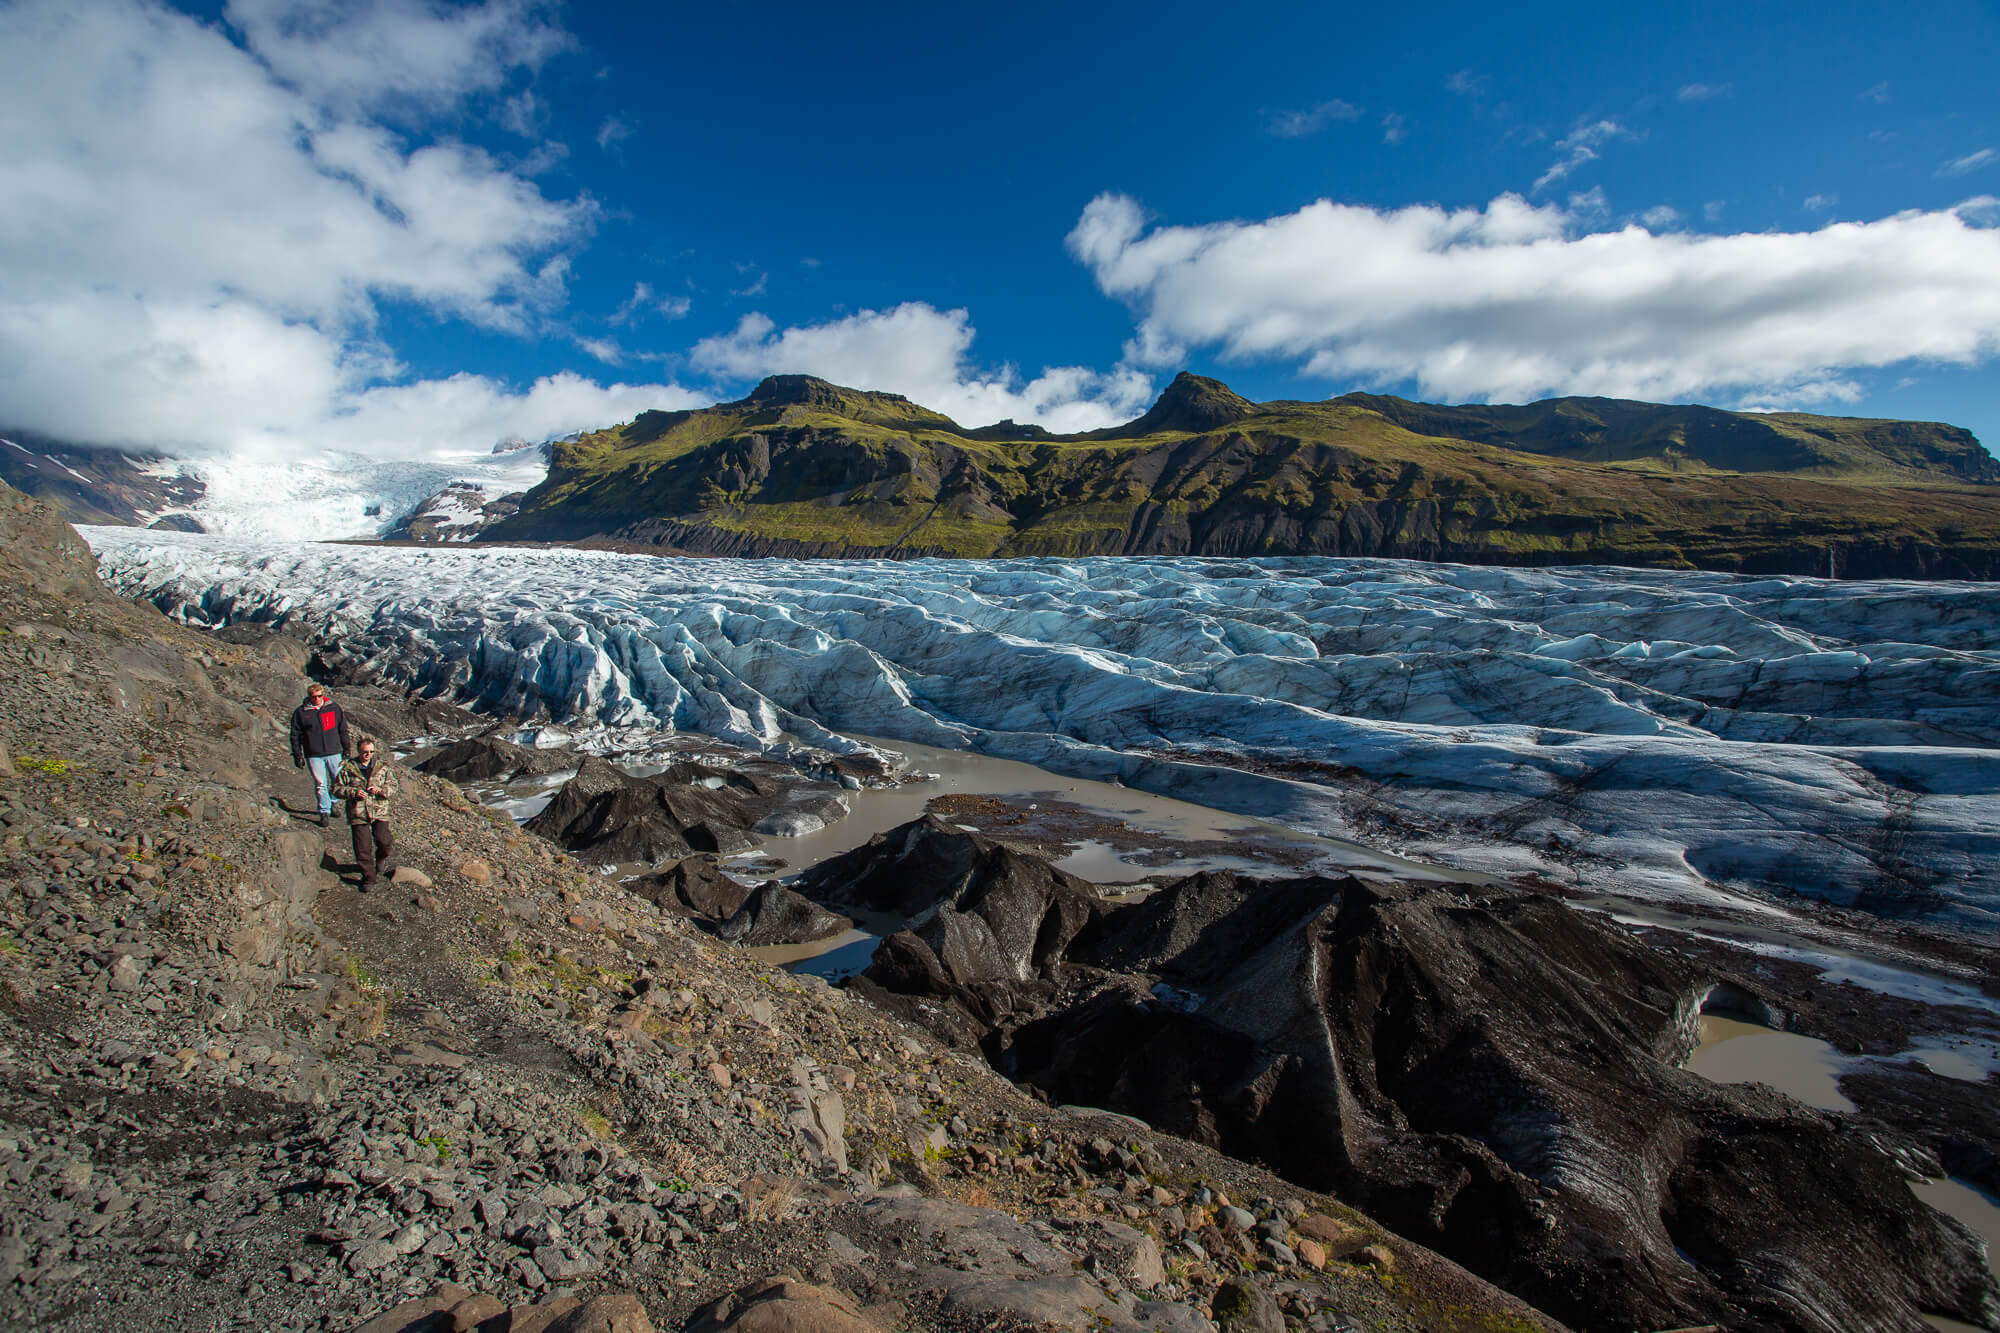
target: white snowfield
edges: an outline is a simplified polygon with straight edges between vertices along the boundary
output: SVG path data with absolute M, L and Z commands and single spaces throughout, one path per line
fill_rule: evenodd
M 121 528 L 85 529 L 110 583 L 197 624 L 281 620 L 331 638 L 388 676 L 481 708 L 539 714 L 574 724 L 675 729 L 773 747 L 785 732 L 838 748 L 823 728 L 967 749 L 1124 784 L 1500 875 L 1539 873 L 1622 896 L 1779 899 L 1794 893 L 1986 931 L 2000 925 L 2000 584 L 1826 582 L 1607 569 L 1521 570 L 1370 560 L 1144 558 L 991 562 L 805 562 L 672 559 L 564 550 L 379 548 L 261 542 Z

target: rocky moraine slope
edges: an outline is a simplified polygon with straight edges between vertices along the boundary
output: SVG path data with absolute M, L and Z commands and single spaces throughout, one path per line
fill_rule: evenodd
M 43 1330 L 370 1329 L 594 1330 L 810 1328 L 846 1333 L 1037 1327 L 1083 1330 L 1559 1330 L 1562 1326 L 1333 1198 L 1120 1116 L 1051 1106 L 866 999 L 773 969 L 699 928 L 670 886 L 617 883 L 425 773 L 405 771 L 397 815 L 400 870 L 379 892 L 357 893 L 343 833 L 303 819 L 308 789 L 286 755 L 282 719 L 303 691 L 307 646 L 279 635 L 193 633 L 101 590 L 86 547 L 41 504 L 0 487 L 0 1122 L 0 1327 Z M 341 685 L 353 722 L 388 738 L 470 736 L 491 723 L 442 706 Z M 687 826 L 753 816 L 750 793 L 679 808 Z
M 1944 425 L 1570 398 L 1517 407 L 1443 407 L 1360 393 L 1319 402 L 1252 403 L 1213 380 L 1183 373 L 1145 415 L 1124 426 L 1073 437 L 1007 423 L 971 430 L 897 395 L 850 390 L 805 376 L 773 376 L 745 399 L 698 411 L 648 412 L 627 425 L 555 444 L 549 478 L 483 534 L 489 539 L 605 543 L 687 554 L 821 556 L 1315 555 L 1372 556 L 1522 565 L 1596 563 L 1850 577 L 2000 578 L 2000 466 L 1967 431 Z

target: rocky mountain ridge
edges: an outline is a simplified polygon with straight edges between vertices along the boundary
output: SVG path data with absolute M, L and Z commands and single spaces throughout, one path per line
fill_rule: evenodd
M 1125 426 L 1065 438 L 1010 423 L 970 430 L 896 395 L 851 390 L 806 376 L 773 376 L 744 399 L 697 411 L 647 412 L 627 425 L 554 445 L 549 477 L 481 536 L 493 540 L 580 542 L 697 555 L 862 556 L 1296 555 L 1373 556 L 1519 565 L 1594 563 L 1863 577 L 2000 577 L 2000 467 L 1969 433 L 1951 426 L 1570 398 L 1516 407 L 1442 407 L 1359 393 L 1320 402 L 1250 402 L 1217 381 L 1183 373 L 1144 416 Z

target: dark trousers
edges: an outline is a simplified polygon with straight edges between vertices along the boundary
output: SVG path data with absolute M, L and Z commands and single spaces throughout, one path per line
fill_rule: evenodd
M 350 823 L 355 855 L 363 885 L 376 881 L 378 863 L 385 865 L 394 850 L 394 840 L 387 821 L 378 819 L 368 823 Z

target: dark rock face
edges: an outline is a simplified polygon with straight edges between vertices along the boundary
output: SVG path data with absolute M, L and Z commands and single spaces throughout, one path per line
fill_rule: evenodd
M 573 851 L 587 852 L 600 859 L 653 862 L 704 852 L 734 852 L 755 845 L 747 830 L 776 805 L 777 785 L 766 780 L 685 763 L 645 779 L 632 777 L 602 759 L 586 758 L 578 772 L 525 827 Z
M 820 902 L 913 918 L 910 925 L 887 939 L 859 987 L 893 1009 L 907 1008 L 909 998 L 942 999 L 966 1020 L 954 1030 L 959 1037 L 974 1036 L 1003 1018 L 1054 994 L 1053 980 L 1070 945 L 1099 922 L 1108 908 L 1093 886 L 1038 859 L 928 816 L 878 836 L 866 845 L 822 863 L 802 878 L 801 891 Z
M 490 736 L 477 736 L 458 741 L 415 767 L 419 770 L 454 782 L 479 781 L 558 772 L 577 761 L 570 753 L 530 748 Z
M 683 859 L 664 871 L 629 881 L 626 888 L 665 909 L 687 916 L 718 922 L 733 916 L 752 889 L 724 874 L 711 858 L 697 856 Z
M 797 944 L 829 938 L 854 926 L 851 919 L 828 910 L 797 893 L 778 884 L 768 882 L 751 891 L 735 913 L 720 923 L 716 931 L 721 938 L 749 947 Z
M 1579 1328 L 1658 1328 L 1718 1322 L 1734 1330 L 1911 1330 L 1921 1309 L 1992 1325 L 2000 1296 L 1967 1235 L 1910 1195 L 1905 1166 L 1871 1129 L 1756 1087 L 1718 1086 L 1679 1069 L 1708 980 L 1695 966 L 1545 898 L 1466 899 L 1444 889 L 1313 878 L 1266 884 L 1226 874 L 1198 875 L 1113 913 L 1053 877 L 1003 863 L 975 839 L 908 825 L 848 858 L 808 891 L 852 894 L 872 905 L 937 909 L 888 941 L 861 983 L 954 1037 L 979 1039 L 1001 1070 L 1060 1099 L 1122 1110 L 1330 1191 Z M 1021 942 L 1037 900 L 1047 935 Z

